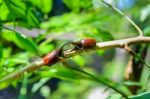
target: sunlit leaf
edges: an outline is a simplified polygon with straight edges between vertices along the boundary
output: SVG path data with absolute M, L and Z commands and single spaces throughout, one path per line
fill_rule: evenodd
M 20 33 L 15 33 L 16 35 L 15 34 L 16 38 L 17 41 L 15 42 L 18 43 L 19 46 L 27 50 L 38 53 L 38 48 L 36 44 L 31 40 L 26 37 L 19 34 Z
M 150 27 L 148 26 L 146 27 L 145 27 L 143 31 L 145 36 L 150 36 Z
M 80 0 L 63 0 L 64 3 L 71 9 L 78 12 L 80 8 Z
M 42 54 L 46 54 L 53 50 L 54 49 L 54 45 L 52 44 L 44 43 L 40 45 L 39 44 L 39 49 Z
M 70 23 L 71 21 L 76 15 L 72 13 L 68 14 L 65 14 L 61 16 L 58 16 L 52 17 L 49 19 L 50 20 L 41 24 L 41 28 L 54 28 L 54 27 L 58 28 L 65 27 L 63 26 L 68 25 L 69 21 Z
M 31 0 L 31 2 L 39 8 L 42 12 L 46 13 L 46 14 L 50 12 L 52 8 L 52 0 Z
M 86 60 L 84 59 L 85 58 L 80 55 L 78 55 L 74 57 L 74 61 L 80 66 L 84 66 L 86 62 Z
M 50 93 L 51 91 L 49 86 L 42 86 L 42 88 L 40 90 L 41 95 L 47 99 L 50 95 Z
M 72 10 L 77 12 L 82 8 L 86 8 L 90 7 L 92 3 L 91 2 L 90 0 L 63 0 L 63 1 L 67 6 L 68 7 Z
M 98 29 L 98 31 L 97 35 L 99 35 L 99 36 L 102 40 L 103 41 L 108 41 L 113 40 L 113 36 L 108 32 L 101 29 Z
M 24 17 L 25 13 L 24 8 L 25 10 L 25 5 L 23 3 L 19 2 L 18 1 L 18 0 L 11 1 L 13 0 L 7 1 L 9 0 L 4 0 L 7 6 L 7 7 L 11 14 L 9 15 L 13 17 L 13 18 Z M 15 1 L 16 1 L 17 2 L 13 2 Z
M 38 82 L 33 85 L 32 90 L 31 88 L 32 93 L 36 93 L 45 83 L 50 79 L 48 78 L 44 78 L 42 79 Z
M 11 57 L 11 56 L 13 49 L 12 47 L 6 47 L 5 49 L 4 47 L 3 53 L 3 57 L 6 58 Z M 3 34 L 2 35 L 3 37 Z
M 0 19 L 2 20 L 6 20 L 9 13 L 9 10 L 8 10 L 6 5 L 3 1 L 0 6 Z
M 5 1 L 5 2 L 9 11 L 10 17 L 12 17 L 13 20 L 17 18 L 25 19 L 21 22 L 23 22 L 25 20 L 28 24 L 29 26 L 34 27 L 38 27 L 39 23 L 39 22 L 33 13 L 28 9 L 24 3 L 17 0 L 8 0 L 10 1 L 6 0 Z
M 39 53 L 37 45 L 30 39 L 26 37 L 26 36 L 19 33 L 9 32 L 6 32 L 2 33 L 3 38 L 7 39 L 6 40 L 14 42 L 17 46 L 21 48 L 32 52 Z
M 10 84 L 10 82 L 4 82 L 0 84 L 0 90 L 1 90 L 9 86 Z
M 80 70 L 72 68 L 68 69 L 60 67 L 55 67 L 52 69 L 51 67 L 51 70 L 42 72 L 40 74 L 43 78 L 43 76 L 47 77 L 48 76 L 53 77 L 57 77 L 63 79 L 68 79 L 73 81 L 74 80 L 85 79 L 98 82 L 101 84 L 103 84 L 107 86 L 113 86 L 110 88 L 115 88 L 120 91 L 124 93 L 125 94 L 129 95 L 131 94 L 128 89 L 124 86 L 120 84 L 110 80 L 106 78 L 101 76 L 96 78 L 97 77 L 92 76 L 94 75 L 91 76 L 91 74 L 85 73 L 85 71 Z M 67 68 L 69 68 L 68 66 Z
M 56 66 L 52 68 L 48 71 L 46 71 L 40 72 L 40 74 L 43 78 L 45 75 L 45 77 L 49 76 L 50 77 L 55 77 L 63 79 L 72 80 L 80 80 L 78 79 L 83 78 L 82 75 L 81 75 L 78 73 L 74 71 L 67 69 L 63 67 L 60 67 Z
M 113 40 L 113 35 L 112 37 L 111 33 L 108 32 L 98 28 L 91 28 L 93 27 L 89 28 L 92 29 L 88 31 L 90 32 L 86 32 L 82 34 L 86 37 L 91 37 L 97 39 L 97 41 L 100 41 L 98 42 L 103 41 L 108 41 Z
M 11 67 L 16 65 L 17 64 L 25 64 L 29 61 L 25 60 L 23 59 L 25 58 L 7 58 L 9 59 L 5 59 L 5 64 L 7 67 Z
M 142 22 L 146 20 L 150 14 L 150 4 L 146 6 L 141 10 L 140 22 L 141 20 Z
M 29 25 L 35 27 L 39 27 L 39 21 L 32 12 L 28 12 L 28 14 L 27 12 L 25 17 L 27 17 L 28 26 Z
M 3 1 L 4 0 L 0 0 L 0 5 Z
M 26 99 L 28 97 L 26 95 L 28 91 L 27 90 L 28 81 L 27 76 L 25 76 L 22 81 L 22 86 L 21 86 L 19 95 L 18 99 Z
M 122 96 L 119 94 L 114 94 L 110 95 L 107 99 L 122 99 Z
M 1 42 L 0 45 L 0 62 L 3 56 L 3 47 Z
M 2 30 L 2 22 L 0 17 L 0 33 Z
M 123 83 L 124 85 L 129 86 L 141 86 L 142 84 L 138 82 L 127 81 Z

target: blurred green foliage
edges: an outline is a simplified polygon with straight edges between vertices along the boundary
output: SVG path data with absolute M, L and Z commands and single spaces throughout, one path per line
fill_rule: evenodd
M 60 48 L 63 44 L 69 41 L 77 41 L 83 38 L 89 37 L 94 38 L 99 42 L 108 41 L 124 38 L 133 37 L 138 35 L 137 31 L 125 19 L 110 8 L 105 5 L 99 0 L 62 0 L 63 4 L 68 10 L 64 13 L 56 16 L 51 14 L 54 9 L 54 0 L 0 0 L 0 78 L 4 77 L 10 73 L 23 67 L 28 64 L 31 59 L 35 57 L 41 57 L 50 52 L 54 49 Z M 61 63 L 57 63 L 52 67 L 44 67 L 32 73 L 26 75 L 22 78 L 11 82 L 7 82 L 3 84 L 0 84 L 1 89 L 7 88 L 10 83 L 14 88 L 17 88 L 17 85 L 21 83 L 20 94 L 18 94 L 18 99 L 24 99 L 31 98 L 28 94 L 27 90 L 29 85 L 34 84 L 30 91 L 34 95 L 39 89 L 42 96 L 47 99 L 83 99 L 87 98 L 90 93 L 90 90 L 99 86 L 104 89 L 104 85 L 90 81 L 94 81 L 88 78 L 87 75 L 81 73 L 77 71 L 65 68 Z M 143 73 L 140 82 L 125 82 L 123 77 L 127 63 L 128 56 L 127 58 L 125 54 L 118 55 L 116 50 L 109 49 L 111 50 L 105 50 L 94 52 L 88 52 L 71 58 L 81 69 L 87 71 L 96 76 L 104 82 L 124 91 L 126 91 L 126 86 L 137 85 L 143 87 L 136 93 L 140 95 L 128 97 L 134 99 L 148 99 L 149 95 L 148 90 L 150 90 L 148 87 L 143 91 L 144 86 L 150 86 L 147 82 L 149 70 L 143 68 Z M 112 4 L 118 7 L 125 12 L 126 16 L 127 15 L 137 23 L 144 32 L 144 35 L 149 36 L 150 34 L 150 0 L 142 1 L 144 0 L 133 0 L 132 5 L 130 0 L 112 0 Z M 43 85 L 54 77 L 61 79 L 55 92 L 51 92 L 50 86 Z M 116 99 L 122 97 L 119 95 L 112 95 L 107 99 Z M 23 28 L 27 30 L 19 31 Z M 33 29 L 37 29 L 37 32 L 33 31 Z M 29 33 L 26 31 L 30 31 Z

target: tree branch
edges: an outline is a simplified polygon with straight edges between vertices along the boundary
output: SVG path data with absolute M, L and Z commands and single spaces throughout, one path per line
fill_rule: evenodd
M 117 40 L 112 41 L 102 42 L 97 43 L 95 49 L 92 50 L 95 50 L 107 49 L 114 48 L 124 48 L 127 44 L 128 46 L 131 45 L 143 43 L 150 43 L 150 37 L 139 36 L 137 37 L 129 38 L 125 39 Z M 64 53 L 65 57 L 71 57 L 76 55 L 77 54 L 81 53 L 81 51 L 69 51 L 71 52 L 67 51 L 67 53 Z
M 132 37 L 134 38 L 130 38 L 118 40 L 105 42 L 97 43 L 97 49 L 111 48 L 118 47 L 122 48 L 123 47 L 126 45 L 130 45 L 144 43 L 150 43 L 150 37 Z
M 142 43 L 150 43 L 150 37 L 147 37 L 139 36 L 137 37 L 124 39 L 111 41 L 97 43 L 95 49 L 92 50 L 99 50 L 104 49 L 115 48 L 119 47 L 117 48 L 123 48 L 127 45 L 132 45 Z M 11 73 L 8 75 L 0 79 L 0 83 L 7 81 L 9 81 L 14 80 L 21 77 L 25 72 L 32 72 L 40 68 L 44 65 L 43 60 L 41 59 L 27 65 L 19 70 L 18 70 L 15 72 Z M 81 52 L 85 52 L 87 50 L 84 50 L 80 51 L 67 51 L 67 53 L 64 53 L 65 57 L 70 57 L 80 54 Z

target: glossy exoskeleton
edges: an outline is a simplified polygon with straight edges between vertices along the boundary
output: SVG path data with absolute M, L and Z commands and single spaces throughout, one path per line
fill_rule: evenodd
M 79 41 L 73 42 L 68 42 L 62 46 L 61 50 L 63 50 L 60 52 L 69 52 L 77 50 L 76 51 L 78 50 L 82 51 L 83 50 L 94 49 L 92 48 L 96 47 L 96 40 L 92 38 L 85 38 L 87 39 L 83 39 Z M 69 47 L 68 49 L 64 49 L 67 48 L 65 47 L 69 45 L 72 45 L 74 47 Z M 64 57 L 63 53 L 62 56 Z M 66 58 L 66 57 L 65 56 L 65 58 Z
M 75 46 L 75 49 L 83 50 L 86 49 L 84 50 L 89 49 L 93 49 L 96 45 L 96 40 L 92 38 L 85 38 L 87 39 L 83 39 L 79 41 L 75 42 L 69 42 Z
M 57 50 L 55 50 L 50 53 L 48 53 L 45 57 L 44 55 L 43 60 L 45 65 L 50 65 L 54 64 L 59 61 L 60 61 L 61 57 L 60 59 L 61 56 L 60 55 L 61 51 L 60 53 L 61 50 L 59 49 Z

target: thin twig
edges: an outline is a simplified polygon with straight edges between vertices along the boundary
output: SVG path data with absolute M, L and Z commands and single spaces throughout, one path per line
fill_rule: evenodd
M 147 66 L 150 70 L 150 64 L 148 64 L 145 60 L 140 57 L 142 56 L 140 56 L 130 48 L 126 45 L 125 44 L 125 49 L 131 54 L 137 58 L 143 63 L 146 65 L 144 66 Z
M 128 21 L 136 28 L 139 34 L 139 36 L 143 36 L 143 31 L 141 30 L 137 24 L 134 24 L 136 23 L 127 16 L 120 10 L 116 7 L 110 4 L 103 0 L 101 0 L 102 2 L 113 9 L 126 19 Z

